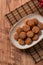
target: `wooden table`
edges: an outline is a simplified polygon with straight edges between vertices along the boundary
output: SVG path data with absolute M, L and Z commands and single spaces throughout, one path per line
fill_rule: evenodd
M 25 53 L 25 51 L 22 51 L 22 52 L 13 46 L 9 39 L 9 32 L 11 27 L 9 23 L 8 24 L 8 20 L 6 20 L 5 15 L 7 13 L 11 11 L 20 6 L 26 2 L 30 0 L 0 0 L 0 65 L 43 65 L 43 61 L 42 61 L 37 64 L 35 64 L 33 60 L 30 56 Z

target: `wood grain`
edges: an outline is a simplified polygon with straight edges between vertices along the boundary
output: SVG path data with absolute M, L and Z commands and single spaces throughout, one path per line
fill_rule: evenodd
M 31 55 L 28 55 L 24 52 L 26 51 L 22 51 L 18 49 L 14 46 L 12 44 L 9 39 L 9 32 L 11 27 L 9 23 L 8 24 L 8 20 L 6 20 L 5 15 L 7 13 L 11 11 L 20 6 L 26 2 L 30 0 L 0 0 L 0 65 L 35 65 L 35 64 L 33 60 L 30 56 Z M 42 61 L 38 64 L 36 65 L 43 65 L 43 61 Z

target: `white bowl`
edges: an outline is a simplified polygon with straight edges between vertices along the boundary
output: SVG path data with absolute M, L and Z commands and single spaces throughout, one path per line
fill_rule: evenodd
M 17 48 L 22 49 L 26 49 L 31 47 L 35 45 L 40 41 L 42 40 L 43 36 L 43 30 L 40 31 L 42 32 L 41 35 L 40 34 L 39 38 L 37 41 L 33 41 L 30 45 L 25 44 L 27 45 L 21 45 L 18 43 L 19 42 L 14 39 L 14 34 L 17 27 L 21 27 L 24 23 L 23 21 L 26 19 L 30 19 L 34 18 L 38 19 L 42 24 L 43 22 L 43 17 L 41 15 L 35 14 L 31 14 L 27 16 L 26 16 L 17 22 L 12 28 L 10 32 L 10 39 L 14 46 L 15 45 Z

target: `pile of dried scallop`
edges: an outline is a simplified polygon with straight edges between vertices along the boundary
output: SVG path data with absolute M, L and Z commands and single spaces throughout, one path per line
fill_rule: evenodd
M 43 24 L 40 22 L 35 18 L 30 20 L 26 20 L 25 19 L 24 24 L 22 27 L 18 27 L 16 30 L 15 34 L 14 35 L 14 39 L 18 41 L 20 45 L 30 44 L 34 41 L 37 41 L 39 37 L 40 33 L 41 35 L 41 31 L 43 28 Z

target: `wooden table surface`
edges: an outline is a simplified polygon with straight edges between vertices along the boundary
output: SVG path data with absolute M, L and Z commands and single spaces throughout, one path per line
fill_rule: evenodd
M 9 23 L 8 24 L 8 20 L 6 20 L 5 15 L 7 13 L 11 11 L 20 6 L 26 2 L 30 0 L 0 0 L 0 65 L 43 65 L 43 61 L 42 61 L 37 64 L 35 64 L 33 60 L 30 56 L 25 53 L 25 51 L 22 51 L 22 52 L 13 46 L 9 39 L 9 32 L 11 27 Z

